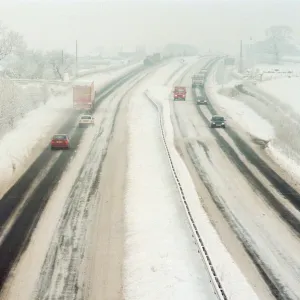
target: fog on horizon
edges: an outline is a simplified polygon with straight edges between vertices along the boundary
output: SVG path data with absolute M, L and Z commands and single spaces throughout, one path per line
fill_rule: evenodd
M 43 50 L 58 49 L 74 52 L 76 38 L 81 53 L 87 53 L 103 46 L 122 47 L 125 49 L 134 49 L 136 45 L 144 45 L 149 49 L 155 50 L 168 43 L 178 42 L 191 44 L 197 46 L 200 50 L 205 51 L 209 49 L 232 53 L 237 53 L 240 39 L 247 41 L 252 37 L 254 41 L 263 38 L 265 29 L 273 25 L 287 25 L 292 27 L 296 40 L 300 35 L 300 24 L 298 20 L 298 13 L 300 9 L 300 1 L 252 1 L 248 0 L 232 1 L 225 0 L 195 1 L 152 1 L 148 0 L 138 1 L 74 1 L 70 0 L 52 1 L 42 1 L 0 0 L 0 20 L 8 27 L 22 34 L 29 47 Z

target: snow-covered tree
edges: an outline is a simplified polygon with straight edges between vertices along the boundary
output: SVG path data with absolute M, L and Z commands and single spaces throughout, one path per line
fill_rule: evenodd
M 5 79 L 1 79 L 0 82 L 0 118 L 3 124 L 5 125 L 9 125 L 10 129 L 14 127 L 15 120 L 18 115 L 18 94 L 17 87 L 15 83 L 9 80 Z
M 48 62 L 51 66 L 54 74 L 56 78 L 63 80 L 64 76 L 64 72 L 65 73 L 72 70 L 72 66 L 74 65 L 75 60 L 73 56 L 67 53 L 65 53 L 61 51 L 53 51 L 48 53 L 47 58 L 48 56 Z
M 47 59 L 43 53 L 39 51 L 30 50 L 26 50 L 19 55 L 14 55 L 10 60 L 5 69 L 5 73 L 8 77 L 15 78 L 19 78 L 38 79 L 44 77 L 45 69 L 47 65 Z

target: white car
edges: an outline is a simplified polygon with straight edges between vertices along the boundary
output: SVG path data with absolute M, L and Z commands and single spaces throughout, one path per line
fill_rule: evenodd
M 82 115 L 80 118 L 78 126 L 81 127 L 89 126 L 90 125 L 94 125 L 94 117 L 91 115 Z

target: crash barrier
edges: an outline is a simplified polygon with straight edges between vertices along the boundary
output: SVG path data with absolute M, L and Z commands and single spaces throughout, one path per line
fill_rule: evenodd
M 181 201 L 183 205 L 191 228 L 198 247 L 203 260 L 210 277 L 212 285 L 213 286 L 215 295 L 217 296 L 219 300 L 228 300 L 228 299 L 223 288 L 214 268 L 212 262 L 210 258 L 207 250 L 201 237 L 194 220 L 189 207 L 181 184 L 176 171 L 174 165 L 168 146 L 166 141 L 166 137 L 164 128 L 163 115 L 163 110 L 160 104 L 157 103 L 148 96 L 147 92 L 143 93 L 149 101 L 156 109 L 159 115 L 160 130 L 163 141 L 164 146 L 167 154 L 169 163 L 172 170 L 172 173 L 176 183 L 178 190 L 180 194 Z

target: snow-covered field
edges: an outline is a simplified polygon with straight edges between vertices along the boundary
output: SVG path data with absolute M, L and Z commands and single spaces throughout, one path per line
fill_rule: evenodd
M 51 97 L 47 103 L 31 111 L 25 115 L 23 119 L 17 121 L 13 129 L 1 137 L 0 142 L 0 171 L 1 175 L 0 180 L 0 195 L 2 195 L 21 174 L 25 169 L 40 152 L 44 148 L 48 145 L 51 135 L 57 133 L 56 131 L 65 121 L 65 115 L 72 113 L 72 94 L 70 90 L 65 96 Z M 109 82 L 135 68 L 136 66 L 129 67 L 110 73 L 87 75 L 83 79 L 95 80 L 95 89 L 98 90 Z
M 299 90 L 300 82 L 300 78 L 284 78 L 280 79 L 276 79 L 268 82 L 259 83 L 256 87 L 273 97 L 277 98 L 285 108 L 290 108 L 289 110 L 295 111 L 300 117 L 300 88 Z
M 256 64 L 250 68 L 245 70 L 242 74 L 238 72 L 236 67 L 232 68 L 231 74 L 234 78 L 245 79 L 249 79 L 251 78 L 261 82 L 273 80 L 279 78 L 287 78 L 300 77 L 300 64 L 297 64 L 289 62 L 284 62 L 278 65 L 266 64 Z

